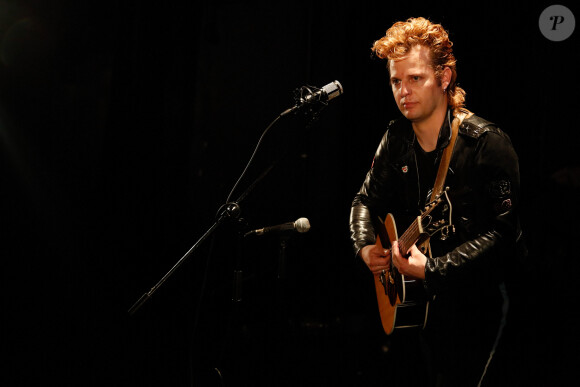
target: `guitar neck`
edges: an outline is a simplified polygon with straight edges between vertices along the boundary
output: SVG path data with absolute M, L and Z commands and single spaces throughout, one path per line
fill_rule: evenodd
M 414 221 L 399 239 L 399 249 L 402 255 L 405 256 L 410 247 L 419 239 L 420 235 L 419 229 L 418 216 Z
M 418 241 L 422 233 L 422 229 L 421 225 L 424 218 L 428 216 L 434 207 L 430 206 L 419 216 L 415 218 L 415 219 L 412 223 L 403 234 L 398 238 L 400 252 L 404 255 L 406 255 L 407 251 Z

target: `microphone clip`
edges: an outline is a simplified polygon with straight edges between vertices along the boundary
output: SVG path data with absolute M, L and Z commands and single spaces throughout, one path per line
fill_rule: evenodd
M 294 95 L 295 105 L 284 112 L 280 115 L 283 116 L 292 112 L 296 112 L 301 109 L 306 115 L 316 119 L 321 110 L 327 106 L 328 106 L 328 102 L 343 93 L 342 85 L 338 81 L 334 81 L 320 88 L 308 85 L 303 86 L 294 90 Z
M 321 104 L 324 106 L 328 106 L 328 98 L 324 98 L 323 89 L 312 86 L 307 85 L 301 87 L 294 90 L 294 98 L 296 105 L 300 106 L 308 104 L 311 105 L 316 105 Z

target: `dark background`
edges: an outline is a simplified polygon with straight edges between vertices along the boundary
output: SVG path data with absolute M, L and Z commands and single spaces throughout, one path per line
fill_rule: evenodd
M 557 385 L 568 379 L 578 364 L 578 255 L 573 246 L 578 209 L 578 31 L 564 42 L 550 42 L 539 32 L 538 17 L 551 2 L 528 3 L 520 7 L 497 3 L 414 5 L 384 2 L 377 6 L 358 2 L 292 2 L 255 5 L 244 2 L 38 1 L 0 1 L 1 270 L 2 296 L 2 385 L 212 386 L 361 386 L 386 385 L 394 367 L 410 367 L 402 339 L 382 334 L 370 275 L 354 258 L 347 234 L 350 202 L 360 186 L 387 122 L 398 114 L 387 84 L 385 63 L 371 58 L 370 47 L 394 21 L 425 15 L 448 29 L 455 46 L 460 84 L 467 92 L 467 107 L 503 128 L 511 137 L 521 162 L 522 216 L 530 254 L 516 282 L 524 292 L 513 298 L 511 362 L 520 385 Z M 215 222 L 217 213 L 245 166 L 262 132 L 281 112 L 294 104 L 293 91 L 303 85 L 320 86 L 339 79 L 345 94 L 332 102 L 309 128 L 303 116 L 286 116 L 271 128 L 253 163 L 231 199 L 236 199 L 268 166 L 275 165 L 240 204 L 245 225 L 226 221 L 202 243 L 132 317 L 126 311 L 176 264 Z M 293 236 L 287 242 L 285 272 L 279 269 L 281 240 L 277 237 L 237 239 L 238 231 L 289 222 L 307 216 L 312 226 L 308 233 Z M 242 302 L 232 303 L 233 270 L 243 269 Z M 569 2 L 562 2 L 577 16 L 579 10 Z

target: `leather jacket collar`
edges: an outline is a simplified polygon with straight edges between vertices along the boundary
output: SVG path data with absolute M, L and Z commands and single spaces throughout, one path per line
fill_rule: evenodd
M 440 150 L 445 148 L 449 144 L 451 137 L 451 128 L 452 110 L 448 108 L 446 117 L 440 129 L 436 146 L 436 150 Z M 409 129 L 408 136 L 404 139 L 408 146 L 407 147 L 408 151 L 412 150 L 414 145 L 416 141 L 416 136 L 409 121 L 403 120 L 408 123 Z

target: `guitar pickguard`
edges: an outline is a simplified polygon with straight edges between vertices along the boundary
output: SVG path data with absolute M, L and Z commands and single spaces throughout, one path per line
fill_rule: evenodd
M 448 188 L 446 188 L 435 200 L 427 205 L 422 213 L 425 216 L 420 216 L 419 225 L 422 234 L 426 234 L 430 238 L 436 236 L 442 240 L 446 240 L 449 236 L 455 232 L 455 228 L 452 222 L 452 205 L 448 195 Z

